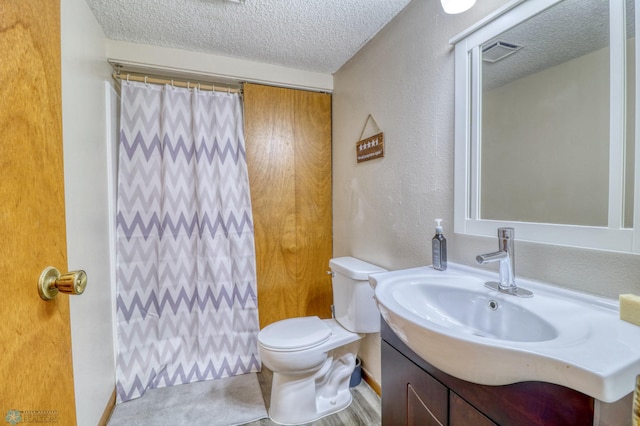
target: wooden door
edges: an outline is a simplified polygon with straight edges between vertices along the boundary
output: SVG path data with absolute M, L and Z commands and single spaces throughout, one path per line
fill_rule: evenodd
M 71 353 L 68 296 L 60 294 L 54 301 L 46 302 L 40 299 L 37 289 L 37 281 L 43 269 L 50 265 L 67 272 L 63 178 L 61 116 L 60 13 L 59 0 L 3 0 L 0 4 L 0 193 L 2 204 L 0 211 L 0 261 L 2 297 L 0 304 L 0 418 L 11 424 L 32 423 L 70 425 L 76 424 Z
M 327 94 L 249 84 L 244 86 L 245 135 L 256 243 L 259 315 L 261 327 L 285 318 L 314 315 L 329 319 L 332 300 L 331 279 L 326 273 L 332 253 L 331 145 L 331 96 Z

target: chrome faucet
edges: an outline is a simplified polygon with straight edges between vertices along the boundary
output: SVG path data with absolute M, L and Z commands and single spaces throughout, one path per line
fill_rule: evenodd
M 486 282 L 485 286 L 491 289 L 520 297 L 532 297 L 533 293 L 531 291 L 518 287 L 515 282 L 515 258 L 514 235 L 514 228 L 503 227 L 498 229 L 498 234 L 499 250 L 496 252 L 478 255 L 475 260 L 480 264 L 492 263 L 499 261 L 500 263 L 499 270 L 500 282 Z

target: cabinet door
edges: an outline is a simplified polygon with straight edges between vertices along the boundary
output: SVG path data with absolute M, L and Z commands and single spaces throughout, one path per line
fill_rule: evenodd
M 476 426 L 497 426 L 497 424 L 492 421 L 487 417 L 460 397 L 455 392 L 450 392 L 450 409 L 449 416 L 450 426 L 467 426 L 471 425 Z
M 442 422 L 446 417 L 446 398 L 444 407 L 442 403 L 442 396 L 437 386 L 425 395 L 419 395 L 419 392 L 409 383 L 407 387 L 407 426 L 445 426 Z M 433 412 L 440 412 L 440 417 Z M 444 408 L 444 414 L 441 410 Z
M 448 405 L 448 389 L 401 354 L 383 340 L 382 345 L 382 357 L 384 361 L 382 367 L 382 422 L 385 426 L 389 425 L 442 426 L 447 425 Z

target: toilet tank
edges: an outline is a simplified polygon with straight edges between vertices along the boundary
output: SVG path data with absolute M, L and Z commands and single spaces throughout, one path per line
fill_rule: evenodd
M 357 333 L 374 333 L 380 331 L 380 315 L 373 298 L 374 292 L 369 284 L 368 275 L 373 273 L 386 272 L 386 269 L 377 266 L 352 257 L 341 257 L 330 260 L 329 265 L 332 272 L 333 303 L 335 319 L 347 330 Z

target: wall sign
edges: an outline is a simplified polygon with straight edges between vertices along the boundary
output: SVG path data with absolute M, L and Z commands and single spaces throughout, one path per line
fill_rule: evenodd
M 377 158 L 384 157 L 384 138 L 382 132 L 373 136 L 358 142 L 356 144 L 357 161 L 358 163 L 370 160 Z
M 366 161 L 378 158 L 384 157 L 384 138 L 383 133 L 377 125 L 371 114 L 369 114 L 366 121 L 360 136 L 360 140 L 356 143 L 356 152 L 357 164 Z M 378 133 L 363 140 L 363 136 L 370 120 L 371 120 L 377 129 Z

